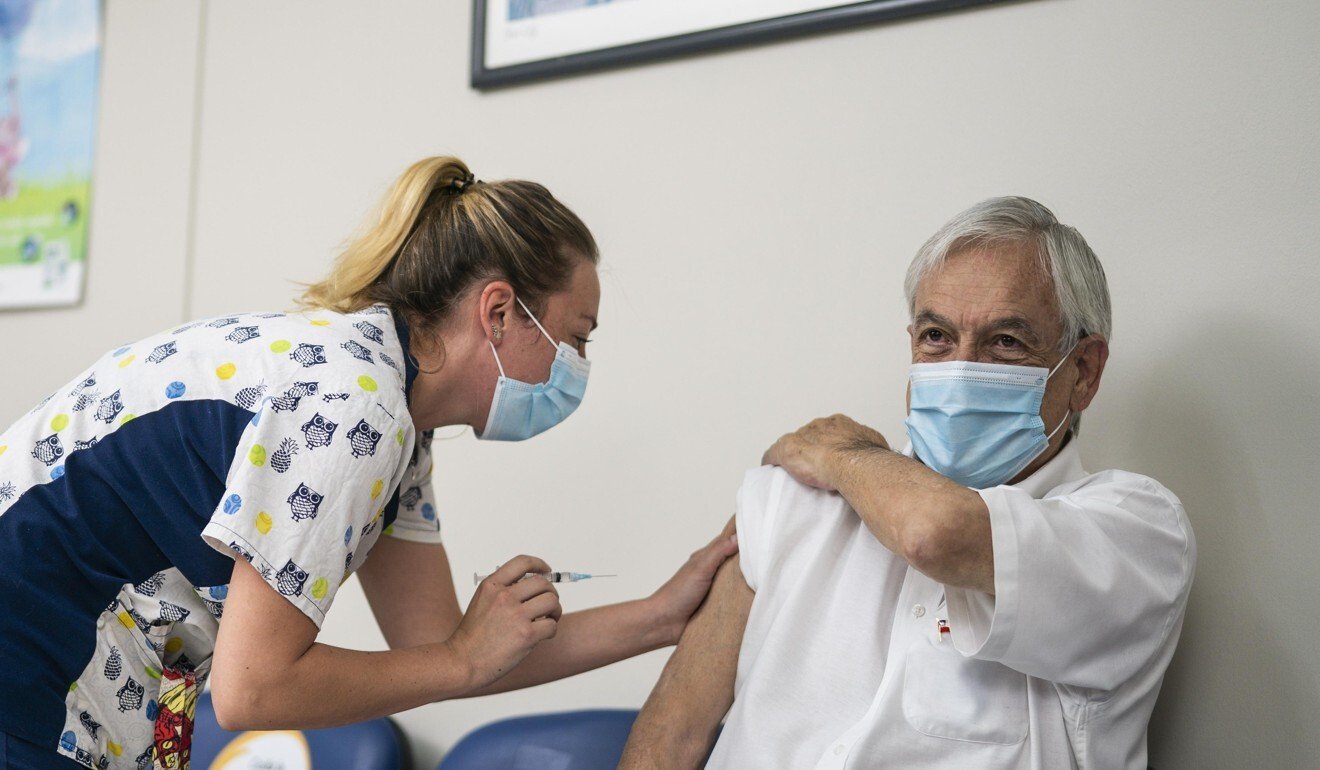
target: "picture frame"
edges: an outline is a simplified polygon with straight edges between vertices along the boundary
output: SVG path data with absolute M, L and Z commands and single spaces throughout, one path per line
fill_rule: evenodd
M 721 49 L 767 42 L 848 27 L 1003 2 L 1009 0 L 869 0 L 846 2 L 835 0 L 473 0 L 471 87 L 487 89 Z

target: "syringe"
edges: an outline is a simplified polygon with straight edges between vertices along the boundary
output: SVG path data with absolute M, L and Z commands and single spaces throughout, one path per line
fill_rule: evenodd
M 526 573 L 522 579 L 533 576 L 540 576 L 552 583 L 570 583 L 594 578 L 609 577 L 616 577 L 616 574 L 591 574 L 578 572 L 558 571 L 551 572 Z M 474 585 L 478 585 L 490 575 L 474 574 Z

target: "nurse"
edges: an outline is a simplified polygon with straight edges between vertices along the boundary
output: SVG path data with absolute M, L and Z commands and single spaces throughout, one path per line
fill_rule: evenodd
M 583 397 L 589 368 L 585 350 L 599 313 L 598 250 L 585 224 L 541 185 L 524 181 L 481 182 L 455 157 L 433 157 L 416 163 L 392 186 L 375 222 L 345 249 L 328 278 L 306 289 L 300 313 L 241 313 L 197 321 L 111 351 L 0 435 L 0 767 L 179 768 L 188 761 L 195 699 L 209 677 L 218 719 L 228 729 L 318 728 L 390 714 L 439 700 L 505 691 L 569 676 L 676 642 L 721 563 L 738 548 L 729 530 L 695 553 L 670 581 L 646 599 L 564 615 L 552 584 L 528 574 L 550 569 L 541 559 L 517 555 L 481 583 L 465 613 L 458 605 L 430 481 L 432 431 L 438 426 L 471 425 L 483 440 L 525 440 L 571 415 Z M 391 651 L 366 653 L 315 642 L 341 583 L 356 572 Z

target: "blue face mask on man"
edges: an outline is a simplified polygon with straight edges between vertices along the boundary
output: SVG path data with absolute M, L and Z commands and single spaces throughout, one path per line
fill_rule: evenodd
M 1067 423 L 1071 412 L 1047 435 L 1039 411 L 1047 383 L 1071 353 L 1071 349 L 1053 370 L 1037 367 L 958 361 L 912 365 L 910 371 L 910 411 L 905 423 L 916 455 L 926 466 L 958 483 L 978 490 L 1007 483 L 1047 449 L 1050 439 Z
M 579 355 L 575 349 L 563 342 L 556 343 L 520 298 L 519 303 L 548 341 L 557 348 L 548 380 L 543 383 L 533 384 L 506 377 L 494 344 L 489 342 L 500 372 L 486 425 L 477 437 L 484 440 L 517 441 L 532 437 L 562 422 L 578 407 L 585 393 L 591 363 Z

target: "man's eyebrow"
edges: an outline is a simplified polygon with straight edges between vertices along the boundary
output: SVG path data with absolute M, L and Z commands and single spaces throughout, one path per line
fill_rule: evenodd
M 953 324 L 949 319 L 939 314 L 929 310 L 924 310 L 914 317 L 914 324 L 918 325 L 925 324 L 932 324 L 952 328 Z
M 594 331 L 598 326 L 597 317 L 584 313 L 580 316 L 584 319 L 591 321 L 591 330 Z
M 1039 338 L 1029 320 L 1021 316 L 1009 316 L 992 321 L 986 328 L 998 331 L 1014 331 L 1027 338 L 1030 343 L 1039 344 Z
M 983 328 L 987 330 L 1015 332 L 1024 337 L 1032 344 L 1039 344 L 1039 337 L 1029 320 L 1023 316 L 1006 316 L 992 321 Z M 950 329 L 954 328 L 953 322 L 940 314 L 929 310 L 923 310 L 914 317 L 914 324 L 918 326 L 926 324 L 930 324 Z

